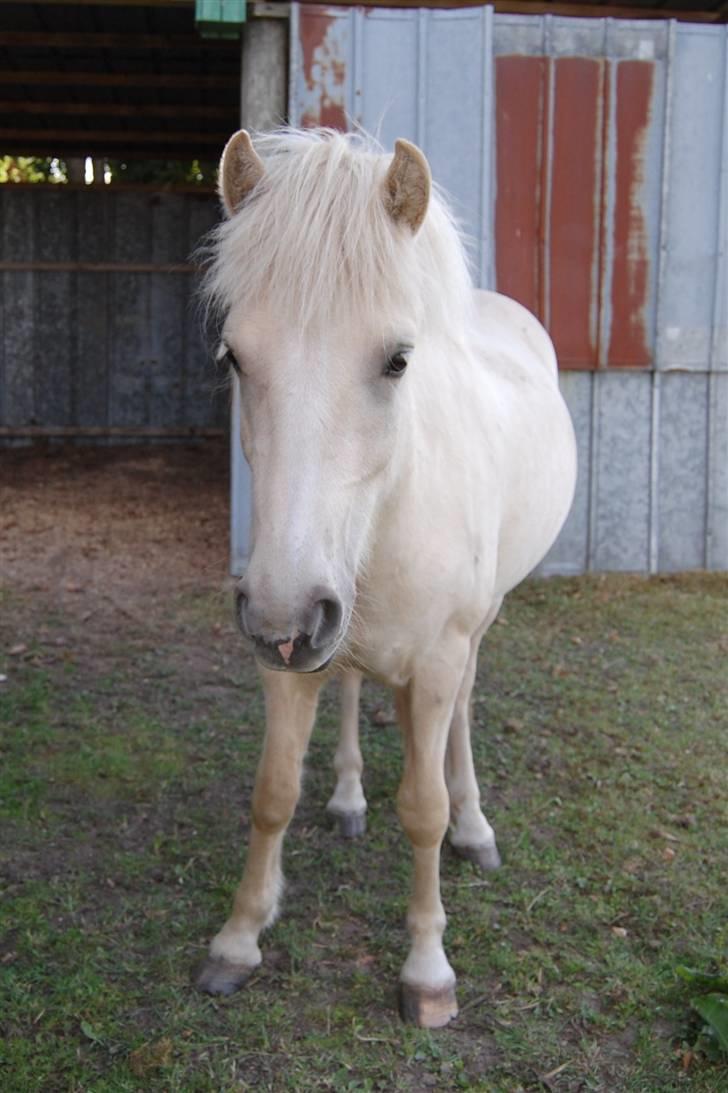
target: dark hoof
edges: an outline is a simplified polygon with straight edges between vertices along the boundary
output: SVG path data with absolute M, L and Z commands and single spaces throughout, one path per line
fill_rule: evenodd
M 337 825 L 339 834 L 342 838 L 349 839 L 360 837 L 364 835 L 366 831 L 366 812 L 357 813 L 351 812 L 337 812 L 331 811 L 329 814 Z
M 197 990 L 212 995 L 230 995 L 236 992 L 251 975 L 255 968 L 247 965 L 234 963 L 219 957 L 208 956 L 204 961 L 193 969 L 193 983 Z
M 420 988 L 401 982 L 399 986 L 399 1009 L 401 1018 L 406 1022 L 422 1028 L 439 1028 L 445 1026 L 458 1015 L 458 1010 L 454 984 L 439 990 L 431 990 Z
M 455 854 L 460 858 L 471 862 L 484 872 L 494 870 L 500 867 L 501 859 L 497 847 L 494 843 L 481 846 L 461 846 L 451 844 Z

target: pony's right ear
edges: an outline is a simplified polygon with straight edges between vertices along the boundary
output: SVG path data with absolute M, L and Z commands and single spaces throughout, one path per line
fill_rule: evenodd
M 386 208 L 394 222 L 406 224 L 414 234 L 419 230 L 425 217 L 429 202 L 431 187 L 431 178 L 429 165 L 424 155 L 419 148 L 408 141 L 400 138 L 395 142 L 395 152 L 384 180 L 384 199 Z
M 265 170 L 263 163 L 254 148 L 248 132 L 243 129 L 235 133 L 228 141 L 223 151 L 219 167 L 218 182 L 218 189 L 226 212 L 229 217 L 233 216 L 248 195 L 264 176 Z

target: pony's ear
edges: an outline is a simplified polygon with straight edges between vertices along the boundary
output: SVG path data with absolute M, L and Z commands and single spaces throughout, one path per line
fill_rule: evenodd
M 233 216 L 244 200 L 265 174 L 265 169 L 262 161 L 255 150 L 248 132 L 243 129 L 235 133 L 228 141 L 223 151 L 219 167 L 218 184 L 219 192 L 228 216 Z
M 431 176 L 428 162 L 418 147 L 403 139 L 398 139 L 395 144 L 395 152 L 384 181 L 384 199 L 387 210 L 395 223 L 403 222 L 415 233 L 419 230 L 427 212 L 431 187 Z

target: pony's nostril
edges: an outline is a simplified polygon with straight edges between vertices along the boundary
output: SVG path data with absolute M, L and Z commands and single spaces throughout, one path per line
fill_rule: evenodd
M 250 632 L 247 619 L 247 608 L 248 602 L 247 597 L 243 591 L 238 589 L 235 594 L 235 612 L 238 625 L 244 635 L 249 636 Z
M 315 649 L 329 644 L 337 635 L 340 627 L 343 615 L 343 609 L 339 600 L 331 595 L 317 601 L 314 608 L 313 617 L 313 623 L 311 627 L 310 646 Z

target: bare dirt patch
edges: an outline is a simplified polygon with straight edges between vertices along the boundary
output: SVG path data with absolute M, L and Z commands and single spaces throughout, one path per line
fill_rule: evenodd
M 0 453 L 0 580 L 19 589 L 46 593 L 51 603 L 81 615 L 99 600 L 109 601 L 125 612 L 142 611 L 149 597 L 157 598 L 192 586 L 209 589 L 225 585 L 229 548 L 229 484 L 227 444 L 221 441 L 194 445 L 99 448 L 60 446 L 5 450 Z

